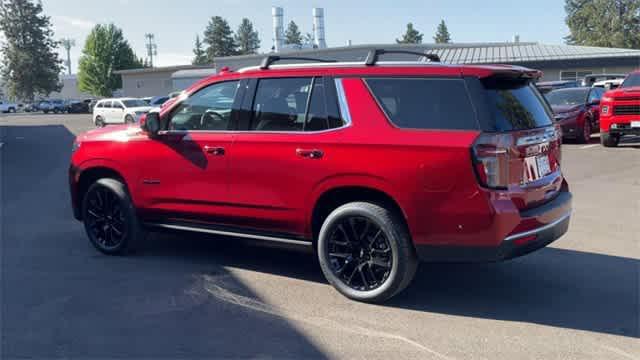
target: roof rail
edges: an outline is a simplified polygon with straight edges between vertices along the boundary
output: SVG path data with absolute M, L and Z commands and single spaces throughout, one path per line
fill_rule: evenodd
M 380 55 L 389 54 L 403 54 L 416 55 L 425 58 L 431 62 L 440 62 L 439 55 L 430 53 L 405 50 L 392 50 L 378 49 L 374 49 L 370 50 L 365 61 L 365 65 L 372 66 L 376 64 Z
M 334 60 L 320 59 L 315 58 L 301 57 L 282 56 L 274 55 L 269 55 L 263 59 L 260 66 L 260 69 L 263 70 L 269 69 L 270 65 L 276 62 L 283 60 L 291 60 L 306 61 L 326 63 L 334 63 L 338 61 Z

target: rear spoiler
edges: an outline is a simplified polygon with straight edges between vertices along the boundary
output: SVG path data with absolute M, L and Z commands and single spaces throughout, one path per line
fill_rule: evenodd
M 535 81 L 541 78 L 543 74 L 542 71 L 519 66 L 507 65 L 489 65 L 480 67 L 481 71 L 480 78 L 497 78 L 519 80 L 517 79 L 526 80 L 531 80 Z M 462 73 L 463 76 L 468 75 L 472 75 L 470 70 L 467 75 L 464 67 Z M 472 71 L 474 75 L 478 76 L 478 68 Z

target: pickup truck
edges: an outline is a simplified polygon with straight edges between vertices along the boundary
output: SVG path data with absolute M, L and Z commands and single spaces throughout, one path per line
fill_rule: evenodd
M 0 112 L 5 113 L 14 113 L 17 111 L 18 107 L 18 105 L 14 103 L 10 103 L 2 101 L 0 101 Z

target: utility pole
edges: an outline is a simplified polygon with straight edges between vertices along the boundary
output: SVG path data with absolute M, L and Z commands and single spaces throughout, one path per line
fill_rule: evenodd
M 60 40 L 61 45 L 66 49 L 67 57 L 66 65 L 68 70 L 68 74 L 71 75 L 72 71 L 71 72 L 71 68 L 70 49 L 76 45 L 75 40 L 70 38 L 64 38 Z
M 151 33 L 146 33 L 145 35 L 146 41 L 147 39 L 146 45 L 147 55 L 149 58 L 149 64 L 152 68 L 153 66 L 153 57 L 158 55 L 157 54 L 157 46 L 155 42 L 155 35 Z

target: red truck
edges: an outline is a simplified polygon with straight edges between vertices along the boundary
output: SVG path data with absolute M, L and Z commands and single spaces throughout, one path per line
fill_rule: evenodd
M 327 280 L 344 295 L 360 301 L 379 302 L 399 293 L 411 282 L 419 261 L 498 261 L 523 255 L 548 245 L 568 231 L 572 197 L 561 170 L 561 133 L 546 102 L 533 84 L 540 72 L 515 66 L 468 66 L 440 64 L 432 54 L 429 62 L 379 62 L 378 57 L 388 52 L 376 49 L 361 63 L 320 62 L 276 65 L 280 57 L 269 55 L 259 67 L 223 72 L 198 83 L 158 111 L 147 114 L 140 124 L 120 125 L 93 130 L 79 136 L 74 142 L 69 177 L 74 216 L 83 222 L 90 242 L 105 254 L 123 254 L 139 245 L 147 231 L 185 231 L 266 241 L 314 249 Z
M 600 108 L 600 133 L 601 144 L 606 147 L 614 147 L 618 145 L 622 136 L 627 135 L 640 135 L 640 70 L 636 70 L 628 75 L 620 87 L 605 93 L 601 101 Z

